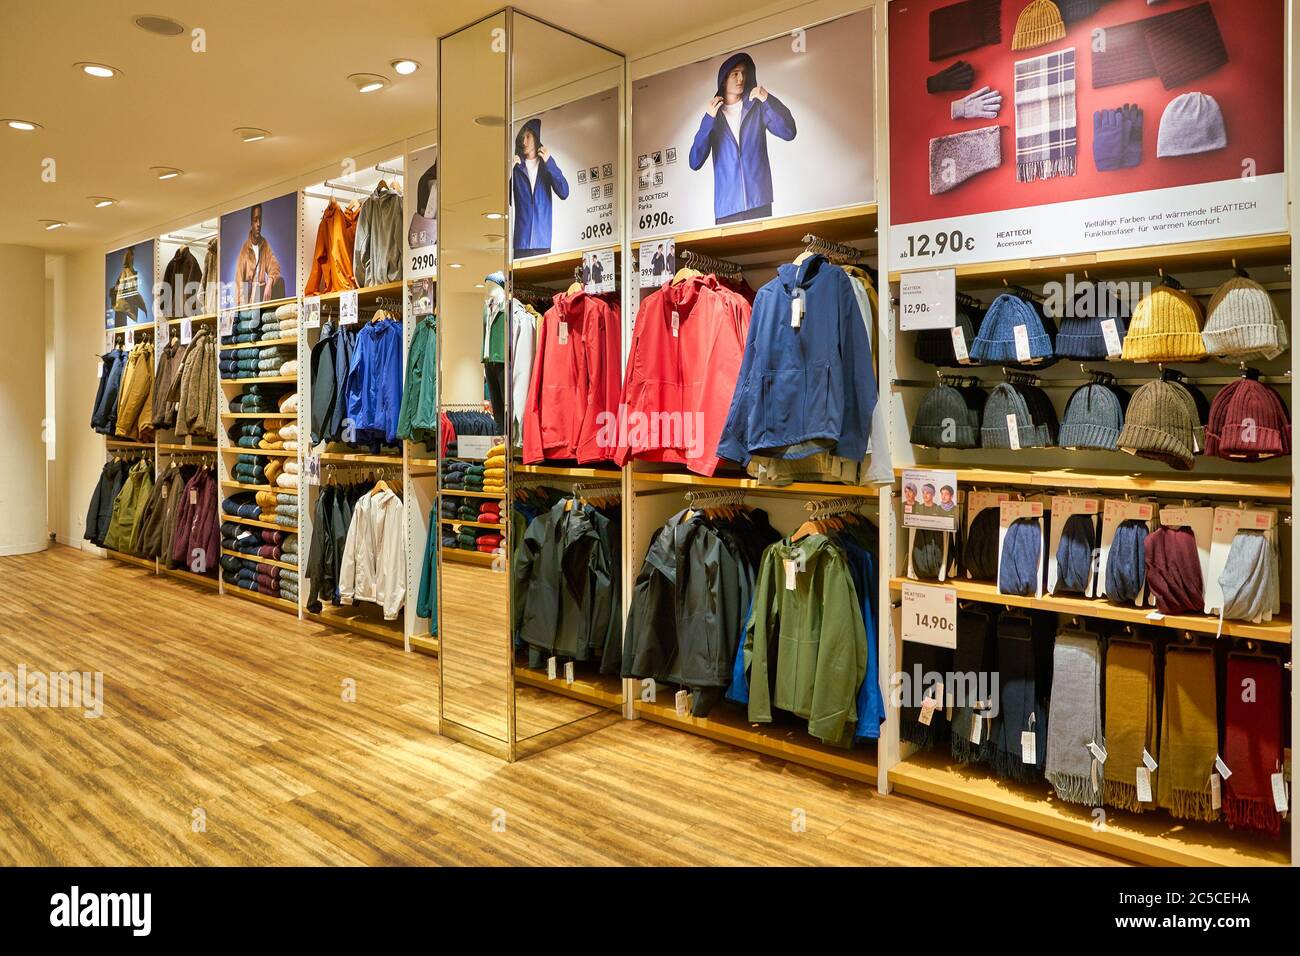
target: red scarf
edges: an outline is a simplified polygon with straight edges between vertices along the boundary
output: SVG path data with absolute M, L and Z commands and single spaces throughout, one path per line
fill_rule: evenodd
M 1229 827 L 1255 830 L 1279 836 L 1282 822 L 1273 800 L 1271 776 L 1283 769 L 1282 725 L 1284 712 L 1282 666 L 1276 659 L 1261 657 L 1230 656 L 1227 663 L 1226 698 L 1226 741 L 1223 757 L 1232 775 L 1224 782 L 1223 812 Z

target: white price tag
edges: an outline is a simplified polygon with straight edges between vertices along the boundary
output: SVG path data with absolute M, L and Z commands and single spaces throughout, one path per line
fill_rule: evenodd
M 1030 361 L 1032 357 L 1029 344 L 1029 340 L 1027 328 L 1023 325 L 1016 325 L 1013 330 L 1016 355 L 1017 361 L 1022 362 Z
M 96 375 L 97 379 L 102 379 L 104 370 L 104 365 L 102 361 L 98 361 L 96 364 Z
M 316 328 L 320 328 L 321 322 L 321 308 L 319 296 L 308 296 L 303 299 L 304 327 L 309 329 Z
M 1218 773 L 1212 773 L 1210 776 L 1210 782 L 1212 802 L 1212 809 L 1219 810 L 1222 808 L 1222 779 Z
M 1108 359 L 1119 359 L 1122 354 L 1122 343 L 1118 333 L 1117 324 L 1114 319 L 1105 319 L 1100 322 Z
M 1087 744 L 1087 748 L 1098 762 L 1102 764 L 1106 762 L 1108 754 L 1102 746 L 1094 741 Z
M 191 489 L 189 493 L 189 499 L 191 505 L 197 505 L 198 501 L 197 496 L 197 489 Z
M 558 668 L 558 659 L 552 656 L 547 659 L 547 676 L 548 680 L 554 680 L 557 678 Z
M 675 338 L 679 337 L 680 321 L 679 311 L 675 310 L 671 314 L 671 328 L 672 336 Z
M 1153 772 L 1157 769 L 1158 765 L 1153 756 L 1144 748 L 1142 756 L 1144 766 L 1149 772 Z
M 937 701 L 932 697 L 927 697 L 922 703 L 920 710 L 918 721 L 922 726 L 930 726 L 937 706 Z
M 955 325 L 951 330 L 955 358 L 962 364 L 969 364 L 969 352 L 965 337 L 963 328 L 959 325 Z
M 679 717 L 684 717 L 688 716 L 691 709 L 691 695 L 689 691 L 685 690 L 679 690 L 674 696 L 675 713 Z
M 189 344 L 193 337 L 192 319 L 186 318 L 179 323 L 179 340 L 181 344 Z
M 981 741 L 984 718 L 977 712 L 973 713 L 969 738 L 970 743 L 974 745 L 979 745 Z
M 568 323 L 564 321 L 560 321 L 557 329 L 558 345 L 567 345 L 569 340 L 569 328 Z
M 567 661 L 564 666 L 564 680 L 566 684 L 572 685 L 575 680 L 575 666 L 573 661 Z
M 900 282 L 900 330 L 905 331 L 928 329 L 950 329 L 956 325 L 956 304 L 955 271 L 951 269 L 905 273 Z
M 1214 763 L 1215 768 L 1221 778 L 1225 781 L 1231 777 L 1232 773 L 1219 755 L 1216 755 Z
M 233 333 L 235 311 L 223 311 L 219 317 L 219 334 L 223 337 L 227 337 Z
M 956 640 L 955 628 L 957 605 L 955 588 L 911 582 L 903 584 L 902 596 L 903 640 L 947 648 L 955 648 Z
M 1036 735 L 1034 731 L 1023 731 L 1021 735 L 1022 763 L 1032 765 L 1036 764 Z
M 798 563 L 793 559 L 783 559 L 785 589 L 793 592 L 796 588 L 796 581 L 798 570 Z
M 791 314 L 792 312 L 791 324 L 793 328 L 800 328 L 804 311 L 804 298 L 800 295 L 794 295 L 791 301 Z
M 1282 772 L 1271 774 L 1271 785 L 1275 808 L 1278 812 L 1284 814 L 1289 811 L 1289 803 L 1285 778 Z
M 1017 416 L 1014 414 L 1008 414 L 1006 419 L 1009 437 L 1009 441 L 1011 450 L 1020 450 L 1021 446 L 1019 441 Z
M 1136 768 L 1135 775 L 1137 798 L 1140 803 L 1150 803 L 1154 802 L 1151 783 L 1151 772 L 1146 766 Z

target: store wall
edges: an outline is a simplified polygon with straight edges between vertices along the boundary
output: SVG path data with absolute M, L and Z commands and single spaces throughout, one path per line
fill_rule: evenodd
M 0 351 L 0 419 L 5 425 L 6 439 L 0 478 L 0 555 L 29 553 L 43 549 L 46 543 L 46 457 L 44 437 L 45 417 L 45 303 L 44 252 L 36 248 L 0 244 L 0 286 L 5 292 L 5 342 Z

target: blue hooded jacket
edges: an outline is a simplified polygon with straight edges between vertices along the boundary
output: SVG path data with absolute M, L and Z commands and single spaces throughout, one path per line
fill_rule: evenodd
M 353 422 L 356 444 L 397 444 L 397 427 L 402 395 L 402 324 L 393 318 L 367 323 L 358 333 L 346 385 L 346 416 Z
M 523 249 L 539 253 L 549 252 L 552 246 L 552 191 L 561 201 L 569 197 L 569 186 L 553 157 L 538 165 L 535 185 L 530 183 L 523 154 L 522 139 L 525 132 L 531 131 L 538 149 L 542 147 L 539 117 L 526 121 L 516 137 L 516 154 L 519 159 L 512 172 L 512 198 L 514 209 L 513 249 L 517 255 Z
M 743 362 L 716 454 L 745 466 L 753 454 L 794 459 L 827 450 L 854 461 L 864 459 L 877 395 L 871 348 L 849 275 L 816 254 L 798 265 L 782 264 L 775 279 L 763 286 L 755 297 Z M 793 327 L 791 302 L 798 295 L 805 300 L 799 328 Z
M 693 170 L 700 170 L 711 153 L 713 159 L 715 220 L 773 203 L 773 183 L 767 149 L 767 131 L 788 142 L 796 136 L 795 120 L 787 107 L 774 95 L 769 93 L 766 100 L 750 99 L 750 93 L 757 86 L 756 71 L 752 58 L 746 53 L 737 53 L 728 58 L 719 69 L 717 96 L 723 95 L 727 75 L 738 65 L 744 65 L 746 74 L 741 113 L 739 143 L 732 132 L 721 107 L 713 117 L 705 113 L 690 149 L 689 164 Z

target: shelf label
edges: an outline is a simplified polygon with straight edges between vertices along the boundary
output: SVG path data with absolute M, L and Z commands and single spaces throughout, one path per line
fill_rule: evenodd
M 358 302 L 356 290 L 347 290 L 341 294 L 339 301 L 339 325 L 354 325 L 358 323 Z
M 316 329 L 320 328 L 321 322 L 321 305 L 319 296 L 308 296 L 303 298 L 304 323 L 304 327 L 310 329 Z
M 900 330 L 907 331 L 930 329 L 950 329 L 956 325 L 956 304 L 955 271 L 950 269 L 904 273 L 900 282 Z
M 460 435 L 457 438 L 457 457 L 467 459 L 480 461 L 486 459 L 490 450 L 495 446 L 502 443 L 496 436 Z
M 223 337 L 228 337 L 233 333 L 235 312 L 234 310 L 227 310 L 220 313 L 219 318 L 219 334 Z
M 903 640 L 947 648 L 956 648 L 956 619 L 957 601 L 955 588 L 909 582 L 904 582 L 902 593 Z
M 189 344 L 193 337 L 193 326 L 191 318 L 183 318 L 179 324 L 179 340 L 181 344 Z

